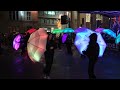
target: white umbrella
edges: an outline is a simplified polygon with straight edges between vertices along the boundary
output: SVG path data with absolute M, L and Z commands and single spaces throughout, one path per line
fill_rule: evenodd
M 40 62 L 40 60 L 42 56 L 46 50 L 47 36 L 48 38 L 48 36 L 44 28 L 40 28 L 34 32 L 30 35 L 30 37 L 28 41 L 27 47 L 28 55 L 33 62 Z

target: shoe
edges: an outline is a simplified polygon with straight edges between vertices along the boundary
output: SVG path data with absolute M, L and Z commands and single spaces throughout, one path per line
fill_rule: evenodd
M 89 79 L 96 79 L 96 76 L 94 74 L 93 76 L 89 76 Z
M 45 74 L 43 78 L 46 79 L 47 79 L 47 76 Z
M 50 76 L 47 76 L 47 79 L 51 79 Z

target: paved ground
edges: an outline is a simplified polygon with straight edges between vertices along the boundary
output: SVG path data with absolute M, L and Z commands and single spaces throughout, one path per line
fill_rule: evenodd
M 44 65 L 44 63 L 34 63 L 29 60 L 26 56 L 22 57 L 19 52 L 14 52 L 16 51 L 9 48 L 7 49 L 3 49 L 2 52 L 4 54 L 0 55 L 0 79 L 42 79 L 43 76 L 43 72 L 42 72 Z M 77 51 L 78 50 L 73 50 L 73 56 L 67 54 L 65 46 L 64 48 L 63 46 L 62 51 L 56 50 L 55 51 L 54 61 L 51 72 L 51 78 L 54 79 L 88 79 L 87 69 L 88 65 L 88 59 L 86 58 L 81 58 L 80 55 Z M 95 73 L 97 77 L 97 79 L 120 79 L 120 61 L 119 56 L 120 58 L 120 53 L 116 51 L 114 51 L 106 50 L 106 51 L 103 57 L 99 59 L 95 67 Z

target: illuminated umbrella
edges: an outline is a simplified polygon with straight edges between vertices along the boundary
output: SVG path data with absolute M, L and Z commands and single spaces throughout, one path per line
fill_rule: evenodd
M 48 36 L 44 28 L 39 28 L 38 30 L 31 34 L 29 39 L 28 42 L 27 47 L 28 55 L 33 62 L 40 62 L 41 58 L 43 54 L 46 50 L 46 48 L 47 36 Z
M 20 46 L 20 44 L 21 34 L 19 34 L 14 38 L 13 43 L 13 48 L 16 50 L 18 50 Z
M 116 38 L 116 35 L 112 30 L 108 29 L 104 29 L 103 32 L 111 36 L 112 37 Z
M 103 32 L 104 28 L 98 28 L 94 31 L 101 33 Z
M 63 34 L 62 39 L 62 43 L 64 43 L 66 41 L 68 34 Z
M 120 34 L 118 34 L 118 36 L 116 38 L 115 42 L 117 45 L 120 41 Z
M 99 53 L 99 57 L 103 56 L 104 50 L 105 52 L 106 44 L 102 37 L 100 33 L 95 32 L 91 30 L 87 30 L 87 32 L 83 32 L 79 33 L 76 34 L 75 42 L 74 43 L 80 53 L 83 54 L 83 53 L 81 52 L 86 50 L 90 40 L 89 37 L 92 33 L 96 33 L 98 37 L 97 39 L 97 43 L 98 43 L 100 48 Z
M 31 34 L 37 30 L 33 28 L 29 29 L 26 33 L 30 33 Z
M 75 31 L 71 28 L 66 28 L 61 32 L 66 33 L 73 33 Z
M 57 34 L 62 33 L 62 29 L 55 29 L 51 32 L 54 34 Z
M 87 31 L 88 28 L 84 27 L 82 27 L 75 29 L 75 31 L 73 32 L 77 33 Z

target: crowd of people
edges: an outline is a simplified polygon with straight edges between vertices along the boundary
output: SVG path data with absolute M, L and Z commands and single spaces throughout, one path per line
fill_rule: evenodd
M 75 34 L 72 33 L 68 34 L 66 41 L 63 43 L 62 43 L 62 34 L 59 34 L 57 37 L 56 34 L 48 33 L 48 35 L 46 47 L 46 51 L 44 52 L 45 60 L 45 66 L 43 71 L 44 75 L 44 79 L 50 79 L 50 75 L 51 69 L 53 63 L 55 50 L 56 49 L 58 48 L 61 52 L 62 46 L 61 48 L 62 44 L 63 44 L 64 44 L 65 47 L 66 45 L 67 53 L 70 55 L 74 54 L 73 53 L 71 49 L 73 45 L 75 37 Z M 83 52 L 85 56 L 87 56 L 89 60 L 89 64 L 88 69 L 89 78 L 95 79 L 96 77 L 94 73 L 94 69 L 95 63 L 96 63 L 98 58 L 99 48 L 97 41 L 97 36 L 94 32 L 94 34 L 91 34 L 90 39 L 90 40 L 87 51 L 85 51 Z M 15 33 L 5 34 L 7 35 L 0 34 L 0 48 L 2 48 L 1 45 L 12 46 L 13 42 L 13 39 L 16 38 L 14 37 L 20 33 L 13 32 Z M 20 47 L 22 51 L 21 54 L 21 56 L 25 55 L 23 54 L 27 52 L 26 48 L 27 46 L 27 42 L 30 36 L 30 34 L 28 33 L 22 33 L 22 37 L 20 41 L 21 45 Z M 93 53 L 90 52 L 93 51 Z
M 63 45 L 62 40 L 62 34 L 56 35 L 57 34 L 47 33 L 48 35 L 46 47 L 46 50 L 44 54 L 45 58 L 45 63 L 46 65 L 44 71 L 43 69 L 44 77 L 45 78 L 47 78 L 45 79 L 49 78 L 51 69 L 53 62 L 54 54 L 54 50 L 58 48 L 60 52 L 62 49 L 62 43 Z M 8 48 L 13 48 L 13 41 L 15 37 L 19 34 L 21 35 L 21 38 L 19 44 L 20 42 L 21 56 L 24 56 L 26 54 L 27 50 L 26 51 L 27 46 L 27 42 L 30 36 L 30 33 L 25 33 L 14 32 L 5 34 L 0 33 L 0 48 L 1 50 L 3 46 L 10 47 Z M 72 34 L 69 34 L 67 38 L 65 43 L 64 44 L 66 45 L 68 54 L 72 55 L 72 52 L 71 48 L 73 44 L 73 41 Z M 2 52 L 0 49 L 0 54 L 2 54 Z

